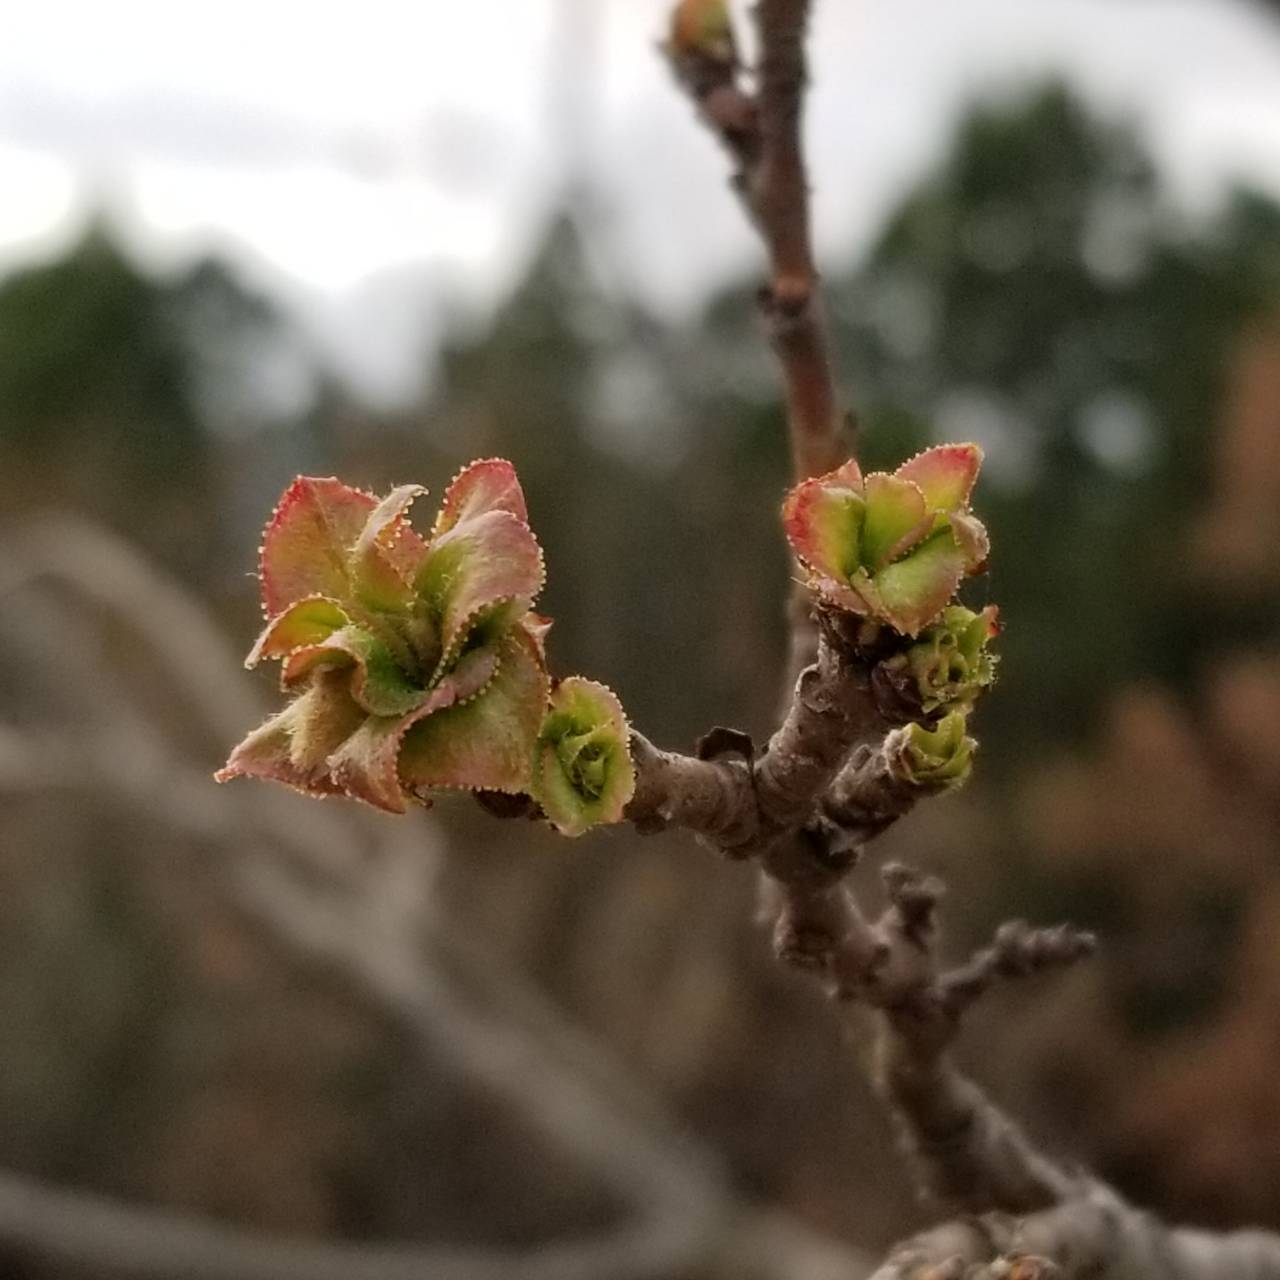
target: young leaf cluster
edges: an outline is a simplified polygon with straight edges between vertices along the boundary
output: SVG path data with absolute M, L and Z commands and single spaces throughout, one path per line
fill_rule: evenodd
M 530 527 L 524 496 L 511 463 L 491 458 L 470 464 L 449 485 L 428 537 L 413 529 L 407 509 L 425 490 L 405 484 L 380 500 L 333 479 L 299 477 L 281 498 L 263 534 L 259 578 L 266 624 L 246 663 L 277 660 L 290 702 L 236 746 L 218 779 L 252 776 L 281 781 L 311 795 L 345 794 L 395 814 L 440 788 L 529 794 L 560 830 L 574 835 L 594 824 L 618 820 L 635 783 L 627 747 L 628 725 L 615 696 L 602 686 L 576 676 L 553 688 L 543 642 L 550 622 L 532 609 L 545 578 L 542 552 Z

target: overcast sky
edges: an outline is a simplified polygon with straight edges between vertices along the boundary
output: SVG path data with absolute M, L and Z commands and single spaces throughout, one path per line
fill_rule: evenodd
M 481 306 L 499 293 L 525 259 L 540 221 L 571 173 L 592 187 L 604 216 L 596 256 L 608 278 L 675 312 L 693 306 L 711 284 L 752 265 L 755 249 L 723 187 L 723 164 L 674 91 L 653 49 L 669 0 L 373 0 L 352 6 L 319 5 L 313 0 L 112 0 L 16 0 L 6 8 L 0 47 L 0 270 L 65 244 L 89 205 L 107 206 L 142 254 L 164 266 L 214 246 L 236 259 L 248 277 L 307 317 L 370 388 L 395 390 L 440 297 Z M 810 127 L 820 251 L 838 257 L 857 250 L 910 180 L 936 158 L 960 103 L 1053 70 L 1065 71 L 1105 107 L 1140 121 L 1176 197 L 1191 210 L 1208 208 L 1227 180 L 1243 177 L 1280 195 L 1280 27 L 1235 0 L 819 0 Z

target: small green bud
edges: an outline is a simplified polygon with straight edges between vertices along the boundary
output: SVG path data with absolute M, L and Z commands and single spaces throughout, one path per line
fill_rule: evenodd
M 907 781 L 919 786 L 937 789 L 953 789 L 962 785 L 969 778 L 976 741 L 966 735 L 966 718 L 964 712 L 954 711 L 943 718 L 933 730 L 918 723 L 912 723 L 889 735 L 885 745 L 885 750 L 895 770 Z
M 629 750 L 629 725 L 616 695 L 603 685 L 577 676 L 562 680 L 554 691 L 538 737 L 531 792 L 550 821 L 563 835 L 576 836 L 597 825 L 619 822 L 634 792 L 635 776 Z
M 931 713 L 942 707 L 968 711 L 983 692 L 993 684 L 998 657 L 989 650 L 989 643 L 999 632 L 996 606 L 989 606 L 978 614 L 959 604 L 945 608 L 937 621 L 923 631 L 918 640 L 886 664 L 895 671 L 909 670 L 918 691 L 923 712 Z

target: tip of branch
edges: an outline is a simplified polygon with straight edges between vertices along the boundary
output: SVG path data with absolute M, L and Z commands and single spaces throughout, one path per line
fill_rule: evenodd
M 676 58 L 695 56 L 720 65 L 736 73 L 739 65 L 738 52 L 727 0 L 679 0 L 672 10 L 668 39 L 666 47 L 669 56 Z
M 964 965 L 944 976 L 940 984 L 946 1003 L 957 1013 L 976 1002 L 996 981 L 1026 978 L 1057 968 L 1065 968 L 1092 955 L 1098 947 L 1097 935 L 1068 923 L 1042 928 L 1033 927 L 1023 920 L 1013 920 L 1000 925 L 991 946 L 977 953 Z

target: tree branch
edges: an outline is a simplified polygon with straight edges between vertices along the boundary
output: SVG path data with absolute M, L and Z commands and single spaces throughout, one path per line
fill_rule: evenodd
M 357 1280 L 597 1280 L 603 1276 L 645 1280 L 666 1276 L 687 1257 L 676 1240 L 664 1241 L 641 1225 L 597 1240 L 552 1244 L 519 1250 L 459 1248 L 412 1245 L 360 1245 L 271 1238 L 169 1210 L 126 1205 L 82 1191 L 57 1190 L 13 1173 L 0 1172 L 0 1238 L 7 1246 L 57 1264 L 86 1268 L 90 1273 L 150 1280 Z
M 1155 1280 L 1276 1280 L 1280 1275 L 1280 1237 L 1253 1229 L 1220 1235 L 1183 1228 L 1171 1228 L 1126 1203 L 1105 1185 L 1081 1176 L 1071 1199 L 1020 1219 L 996 1214 L 947 1222 L 898 1245 L 870 1280 L 1077 1280 L 1132 1280 L 1139 1277 Z
M 760 50 L 756 93 L 749 92 L 725 8 L 726 36 L 712 40 L 697 37 L 696 22 L 717 0 L 680 0 L 675 6 L 667 52 L 676 78 L 695 105 L 702 120 L 725 147 L 734 165 L 730 183 L 766 247 L 770 274 L 757 299 L 782 379 L 793 477 L 797 481 L 833 470 L 849 453 L 822 297 L 811 242 L 808 179 L 802 144 L 803 107 L 808 78 L 805 45 L 811 0 L 758 0 L 754 10 Z M 791 596 L 787 686 L 814 657 L 816 638 L 806 593 L 797 585 Z
M 733 858 L 757 858 L 776 878 L 806 883 L 850 868 L 848 859 L 831 866 L 826 848 L 807 842 L 797 846 L 793 838 L 813 820 L 816 806 L 857 747 L 876 740 L 899 719 L 882 704 L 873 675 L 876 662 L 860 650 L 858 621 L 828 615 L 823 621 L 815 662 L 800 672 L 780 726 L 757 757 L 741 735 L 715 730 L 702 741 L 702 759 L 659 750 L 640 734 L 632 735 L 638 786 L 625 815 L 642 833 L 682 826 Z
M 253 840 L 253 811 L 210 796 L 207 781 L 141 739 L 39 737 L 0 731 L 0 791 L 72 790 L 107 795 L 205 841 L 216 840 L 237 899 L 270 934 L 322 962 L 340 979 L 362 990 L 424 1041 L 452 1056 L 467 1075 L 494 1090 L 559 1146 L 573 1153 L 623 1196 L 636 1216 L 628 1225 L 596 1238 L 552 1242 L 519 1250 L 393 1245 L 361 1246 L 271 1238 L 160 1208 L 130 1205 L 0 1172 L 0 1242 L 50 1261 L 82 1265 L 104 1274 L 206 1280 L 398 1280 L 399 1276 L 445 1280 L 660 1280 L 699 1267 L 710 1278 L 850 1280 L 867 1272 L 870 1260 L 781 1216 L 738 1204 L 724 1185 L 713 1160 L 675 1126 L 645 1094 L 626 1097 L 625 1074 L 545 1001 L 502 972 L 494 957 L 448 927 L 391 867 L 363 880 L 364 891 L 289 874 L 270 844 Z M 484 1003 L 464 994 L 460 983 L 483 990 Z M 274 838 L 289 843 L 286 827 L 274 830 Z M 379 878 L 395 879 L 384 893 Z
M 166 1277 L 181 1274 L 217 1280 L 437 1276 L 450 1280 L 572 1280 L 603 1275 L 655 1280 L 695 1267 L 716 1276 L 843 1280 L 866 1272 L 868 1260 L 777 1215 L 742 1207 L 723 1185 L 714 1161 L 675 1127 L 646 1093 L 626 1087 L 626 1074 L 552 1008 L 436 915 L 422 881 L 433 873 L 420 824 L 366 824 L 381 846 L 374 857 L 351 859 L 350 810 L 301 803 L 284 793 L 215 794 L 203 772 L 185 766 L 182 751 L 160 737 L 163 728 L 117 704 L 94 700 L 121 730 L 83 728 L 73 737 L 0 729 L 0 790 L 89 792 L 103 795 L 220 847 L 229 886 L 264 928 L 326 963 L 496 1091 L 621 1194 L 636 1215 L 625 1227 L 595 1238 L 548 1243 L 518 1252 L 409 1245 L 353 1246 L 265 1237 L 155 1208 L 126 1205 L 0 1173 L 0 1241 L 43 1258 L 113 1274 Z M 182 606 L 121 543 L 52 525 L 41 538 L 11 542 L 4 557 L 10 592 L 52 579 L 116 607 L 128 623 L 153 615 L 152 598 Z M 40 628 L 41 610 L 24 606 L 15 636 L 54 668 L 74 699 L 110 683 L 97 669 L 85 627 L 46 617 L 57 644 Z M 188 662 L 173 665 L 172 675 L 200 718 L 219 722 L 233 665 L 211 623 L 197 611 L 182 618 L 194 641 Z M 143 644 L 169 643 L 142 627 Z M 55 550 L 87 547 L 88 560 Z M 282 851 L 306 874 L 290 875 Z
M 760 140 L 757 163 L 747 172 L 746 196 L 769 251 L 772 278 L 760 297 L 772 345 L 783 373 L 795 479 L 824 473 L 839 464 L 844 454 L 840 438 L 842 423 L 824 312 L 810 238 L 809 188 L 801 141 L 804 93 L 808 82 L 804 43 L 810 8 L 809 0 L 760 0 L 755 11 L 761 51 L 756 116 Z

